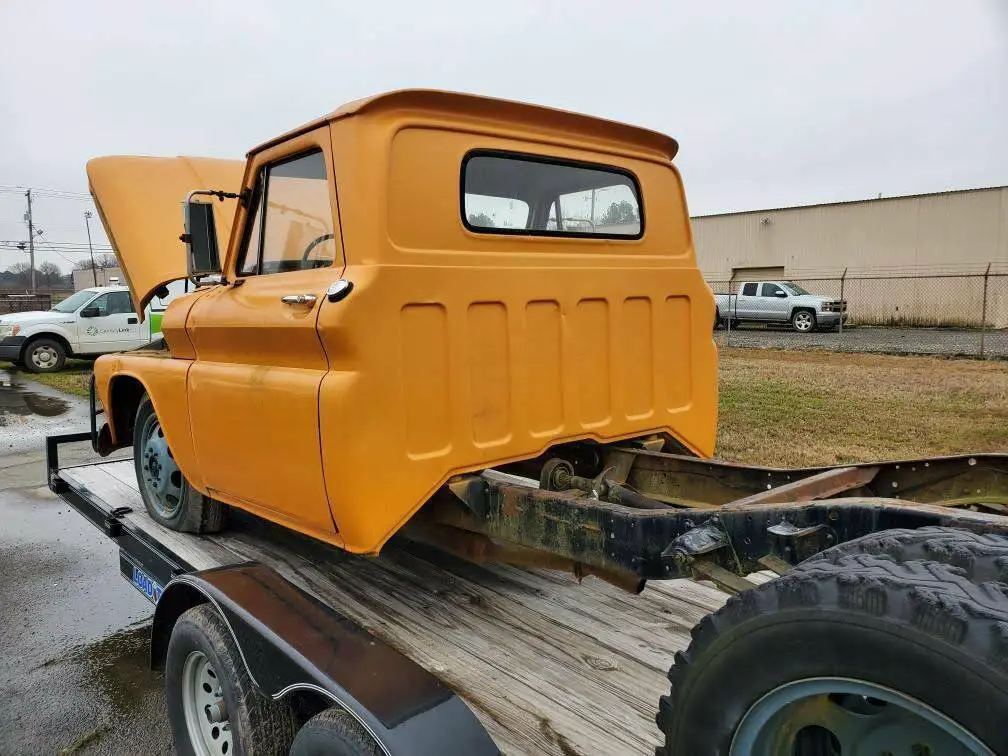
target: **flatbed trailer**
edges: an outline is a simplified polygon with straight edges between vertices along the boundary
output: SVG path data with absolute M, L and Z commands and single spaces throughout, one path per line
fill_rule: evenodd
M 544 517 L 552 530 L 538 531 L 552 545 L 580 529 L 614 540 L 636 532 L 643 543 L 678 533 L 659 561 L 636 564 L 641 581 L 627 582 L 606 571 L 579 573 L 478 563 L 429 546 L 405 530 L 376 559 L 355 556 L 239 511 L 225 532 L 196 536 L 167 529 L 150 518 L 137 487 L 133 458 L 61 467 L 60 448 L 69 443 L 94 442 L 93 431 L 46 439 L 49 487 L 120 545 L 120 573 L 156 605 L 151 633 L 152 666 L 165 666 L 168 717 L 185 715 L 190 739 L 209 736 L 242 716 L 235 708 L 269 705 L 271 746 L 251 752 L 297 756 L 431 756 L 439 754 L 776 754 L 800 755 L 855 752 L 864 743 L 879 753 L 986 754 L 1008 752 L 1008 736 L 1000 725 L 1008 708 L 1008 522 L 1002 513 L 1008 465 L 1005 455 L 978 455 L 811 470 L 776 471 L 635 450 L 633 487 L 607 483 L 609 496 L 631 497 L 650 481 L 722 502 L 706 505 L 694 495 L 685 510 L 637 509 L 600 501 L 591 492 L 602 483 L 573 475 L 561 465 L 546 466 L 539 482 L 516 468 L 458 480 L 451 491 L 475 505 L 470 527 L 525 529 Z M 217 693 L 196 706 L 184 700 L 187 681 L 179 659 L 200 659 L 199 651 L 172 648 L 200 622 L 217 631 L 212 668 L 238 683 L 230 705 Z M 910 492 L 931 503 L 866 496 L 877 489 Z M 671 747 L 670 731 L 689 724 L 688 748 Z M 304 734 L 321 728 L 320 748 L 298 748 Z M 227 756 L 227 747 L 198 751 Z M 567 520 L 554 506 L 568 504 Z
M 65 467 L 59 465 L 59 450 L 64 444 L 91 440 L 87 433 L 48 438 L 49 480 L 54 490 L 120 546 L 120 574 L 155 604 L 166 586 L 189 575 L 258 563 L 298 590 L 313 596 L 375 640 L 403 654 L 402 664 L 419 666 L 459 694 L 502 753 L 510 754 L 651 754 L 660 741 L 654 718 L 655 701 L 667 691 L 668 662 L 689 644 L 691 627 L 723 604 L 728 595 L 711 586 L 689 580 L 653 581 L 639 597 L 591 576 L 581 581 L 563 572 L 498 565 L 476 565 L 417 544 L 394 544 L 377 559 L 352 556 L 251 516 L 236 516 L 221 534 L 198 536 L 168 530 L 149 518 L 138 491 L 132 458 Z M 335 682 L 352 689 L 354 681 L 334 673 Z M 757 584 L 769 577 L 759 572 L 751 578 Z

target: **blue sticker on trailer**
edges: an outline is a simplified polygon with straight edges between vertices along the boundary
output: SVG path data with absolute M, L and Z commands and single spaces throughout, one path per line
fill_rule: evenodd
M 164 588 L 137 566 L 131 564 L 132 570 L 131 581 L 138 590 L 142 593 L 153 603 L 157 603 L 163 591 Z

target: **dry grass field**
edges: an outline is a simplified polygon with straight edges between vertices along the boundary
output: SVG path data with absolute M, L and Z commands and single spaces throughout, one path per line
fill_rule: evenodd
M 989 451 L 1008 451 L 1008 366 L 1007 362 L 838 353 L 724 349 L 720 353 L 720 411 L 717 456 L 731 461 L 778 466 L 802 466 Z

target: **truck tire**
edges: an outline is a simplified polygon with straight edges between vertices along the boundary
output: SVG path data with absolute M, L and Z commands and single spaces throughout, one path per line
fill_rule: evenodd
M 350 714 L 340 708 L 329 708 L 313 716 L 299 731 L 290 750 L 290 756 L 380 756 L 383 752 L 375 741 Z
M 182 756 L 287 756 L 297 728 L 297 718 L 292 706 L 285 700 L 275 701 L 262 694 L 250 677 L 229 629 L 216 609 L 211 604 L 201 604 L 185 612 L 175 624 L 169 642 L 165 664 L 165 687 L 167 711 L 176 753 Z
M 66 350 L 60 342 L 54 339 L 45 337 L 41 337 L 30 340 L 26 345 L 22 353 L 22 360 L 26 369 L 33 373 L 50 373 L 58 371 L 64 366 L 67 355 Z
M 815 314 L 812 310 L 804 309 L 798 309 L 793 312 L 791 318 L 791 324 L 794 330 L 803 333 L 809 333 L 814 331 L 817 326 L 817 322 Z
M 898 560 L 885 553 L 872 553 L 873 543 L 886 543 L 886 532 L 853 543 L 854 554 L 840 547 L 806 562 L 780 578 L 729 599 L 725 606 L 696 625 L 689 649 L 678 655 L 669 675 L 673 691 L 660 699 L 657 721 L 666 741 L 657 755 L 690 754 L 786 754 L 797 756 L 861 752 L 931 754 L 1008 753 L 1008 730 L 1003 725 L 1008 698 L 1008 586 L 987 579 L 1000 573 L 1008 543 L 1004 538 L 995 549 L 973 548 L 975 580 L 962 568 L 943 560 Z M 903 530 L 891 547 L 904 536 L 908 557 L 916 550 L 962 556 L 962 549 L 947 547 L 965 541 L 947 533 L 909 539 Z
M 182 474 L 173 457 L 149 397 L 144 394 L 139 404 L 135 418 L 133 437 L 134 447 L 134 460 L 138 486 L 146 508 L 153 520 L 173 530 L 198 534 L 219 532 L 226 524 L 226 505 L 195 490 Z

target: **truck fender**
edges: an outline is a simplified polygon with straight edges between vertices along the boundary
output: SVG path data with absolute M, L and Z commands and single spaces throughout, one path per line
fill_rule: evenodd
M 72 343 L 61 330 L 57 328 L 53 328 L 51 324 L 47 324 L 38 330 L 26 333 L 22 330 L 19 335 L 24 336 L 25 340 L 22 347 L 22 356 L 24 356 L 24 349 L 34 340 L 40 338 L 48 338 L 59 342 L 65 350 L 68 357 L 75 353 Z
M 432 674 L 289 582 L 274 570 L 254 561 L 177 576 L 165 587 L 157 603 L 151 633 L 152 668 L 162 669 L 173 627 L 180 616 L 191 607 L 204 603 L 212 604 L 227 624 L 250 677 L 261 693 L 274 699 L 305 692 L 315 694 L 344 709 L 373 737 L 387 756 L 409 755 L 424 756 L 456 752 L 482 756 L 499 755 L 499 750 L 474 714 L 454 692 Z

